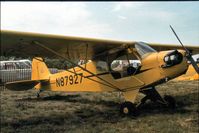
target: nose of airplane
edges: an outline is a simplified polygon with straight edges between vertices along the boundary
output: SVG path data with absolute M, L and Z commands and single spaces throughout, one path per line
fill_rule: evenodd
M 188 68 L 188 65 L 186 57 L 186 52 L 183 50 L 176 50 L 172 51 L 165 51 L 159 55 L 159 60 L 161 60 L 161 64 L 160 64 L 162 71 L 165 76 L 166 77 L 171 78 L 169 79 L 174 78 L 184 73 L 185 73 Z

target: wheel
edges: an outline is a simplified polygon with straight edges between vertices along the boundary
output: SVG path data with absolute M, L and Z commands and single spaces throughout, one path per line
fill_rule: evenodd
M 130 115 L 137 116 L 138 115 L 138 111 L 135 106 L 132 102 L 127 102 L 129 101 L 122 103 L 120 109 L 120 113 L 124 115 Z
M 172 96 L 166 95 L 165 94 L 164 99 L 166 102 L 168 107 L 172 109 L 175 109 L 176 107 L 176 101 L 175 100 Z

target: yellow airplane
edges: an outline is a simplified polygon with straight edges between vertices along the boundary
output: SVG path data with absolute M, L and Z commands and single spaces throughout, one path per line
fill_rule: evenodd
M 136 115 L 139 108 L 148 100 L 173 108 L 175 107 L 175 101 L 173 97 L 169 96 L 162 97 L 155 88 L 156 85 L 166 82 L 183 74 L 187 71 L 189 65 L 187 62 L 188 59 L 199 74 L 199 70 L 191 55 L 190 50 L 193 54 L 199 52 L 199 46 L 189 46 L 186 48 L 183 46 L 153 44 L 149 44 L 142 42 L 131 42 L 107 40 L 62 36 L 56 35 L 11 31 L 1 30 L 1 51 L 4 56 L 11 56 L 11 55 L 23 57 L 34 57 L 32 63 L 32 76 L 31 80 L 12 82 L 7 83 L 6 87 L 11 90 L 20 91 L 28 90 L 34 88 L 38 90 L 38 96 L 41 91 L 47 91 L 80 92 L 110 92 L 114 91 L 121 92 L 125 98 L 125 102 L 121 104 L 120 112 L 127 115 Z M 50 73 L 42 57 L 53 57 L 51 58 L 59 57 L 64 59 L 71 63 L 74 67 L 62 72 L 54 74 Z M 121 71 L 113 70 L 114 60 L 140 60 L 141 64 L 136 66 L 137 67 L 130 65 Z M 135 104 L 136 97 L 139 93 L 142 93 L 146 96 L 137 104 Z M 79 65 L 73 61 L 76 60 L 85 60 L 85 64 Z

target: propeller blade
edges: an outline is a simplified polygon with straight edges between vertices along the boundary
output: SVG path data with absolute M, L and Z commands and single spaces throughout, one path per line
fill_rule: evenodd
M 191 63 L 194 68 L 199 75 L 199 68 L 197 64 L 194 60 L 192 56 L 186 56 L 187 58 Z
M 194 68 L 199 75 L 199 68 L 197 64 L 194 60 L 191 53 L 190 52 L 183 44 L 176 33 L 172 26 L 170 24 L 170 27 L 178 41 L 180 42 L 181 46 L 185 49 L 186 53 L 186 57 L 191 63 Z

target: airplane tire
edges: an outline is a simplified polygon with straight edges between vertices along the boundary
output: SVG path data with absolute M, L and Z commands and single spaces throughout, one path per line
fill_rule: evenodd
M 166 101 L 169 108 L 174 109 L 176 108 L 176 101 L 175 100 L 172 96 L 166 95 L 164 97 L 165 102 Z
M 130 115 L 137 116 L 138 115 L 138 111 L 134 104 L 131 102 L 127 102 L 129 101 L 122 103 L 120 109 L 120 113 L 124 115 Z

